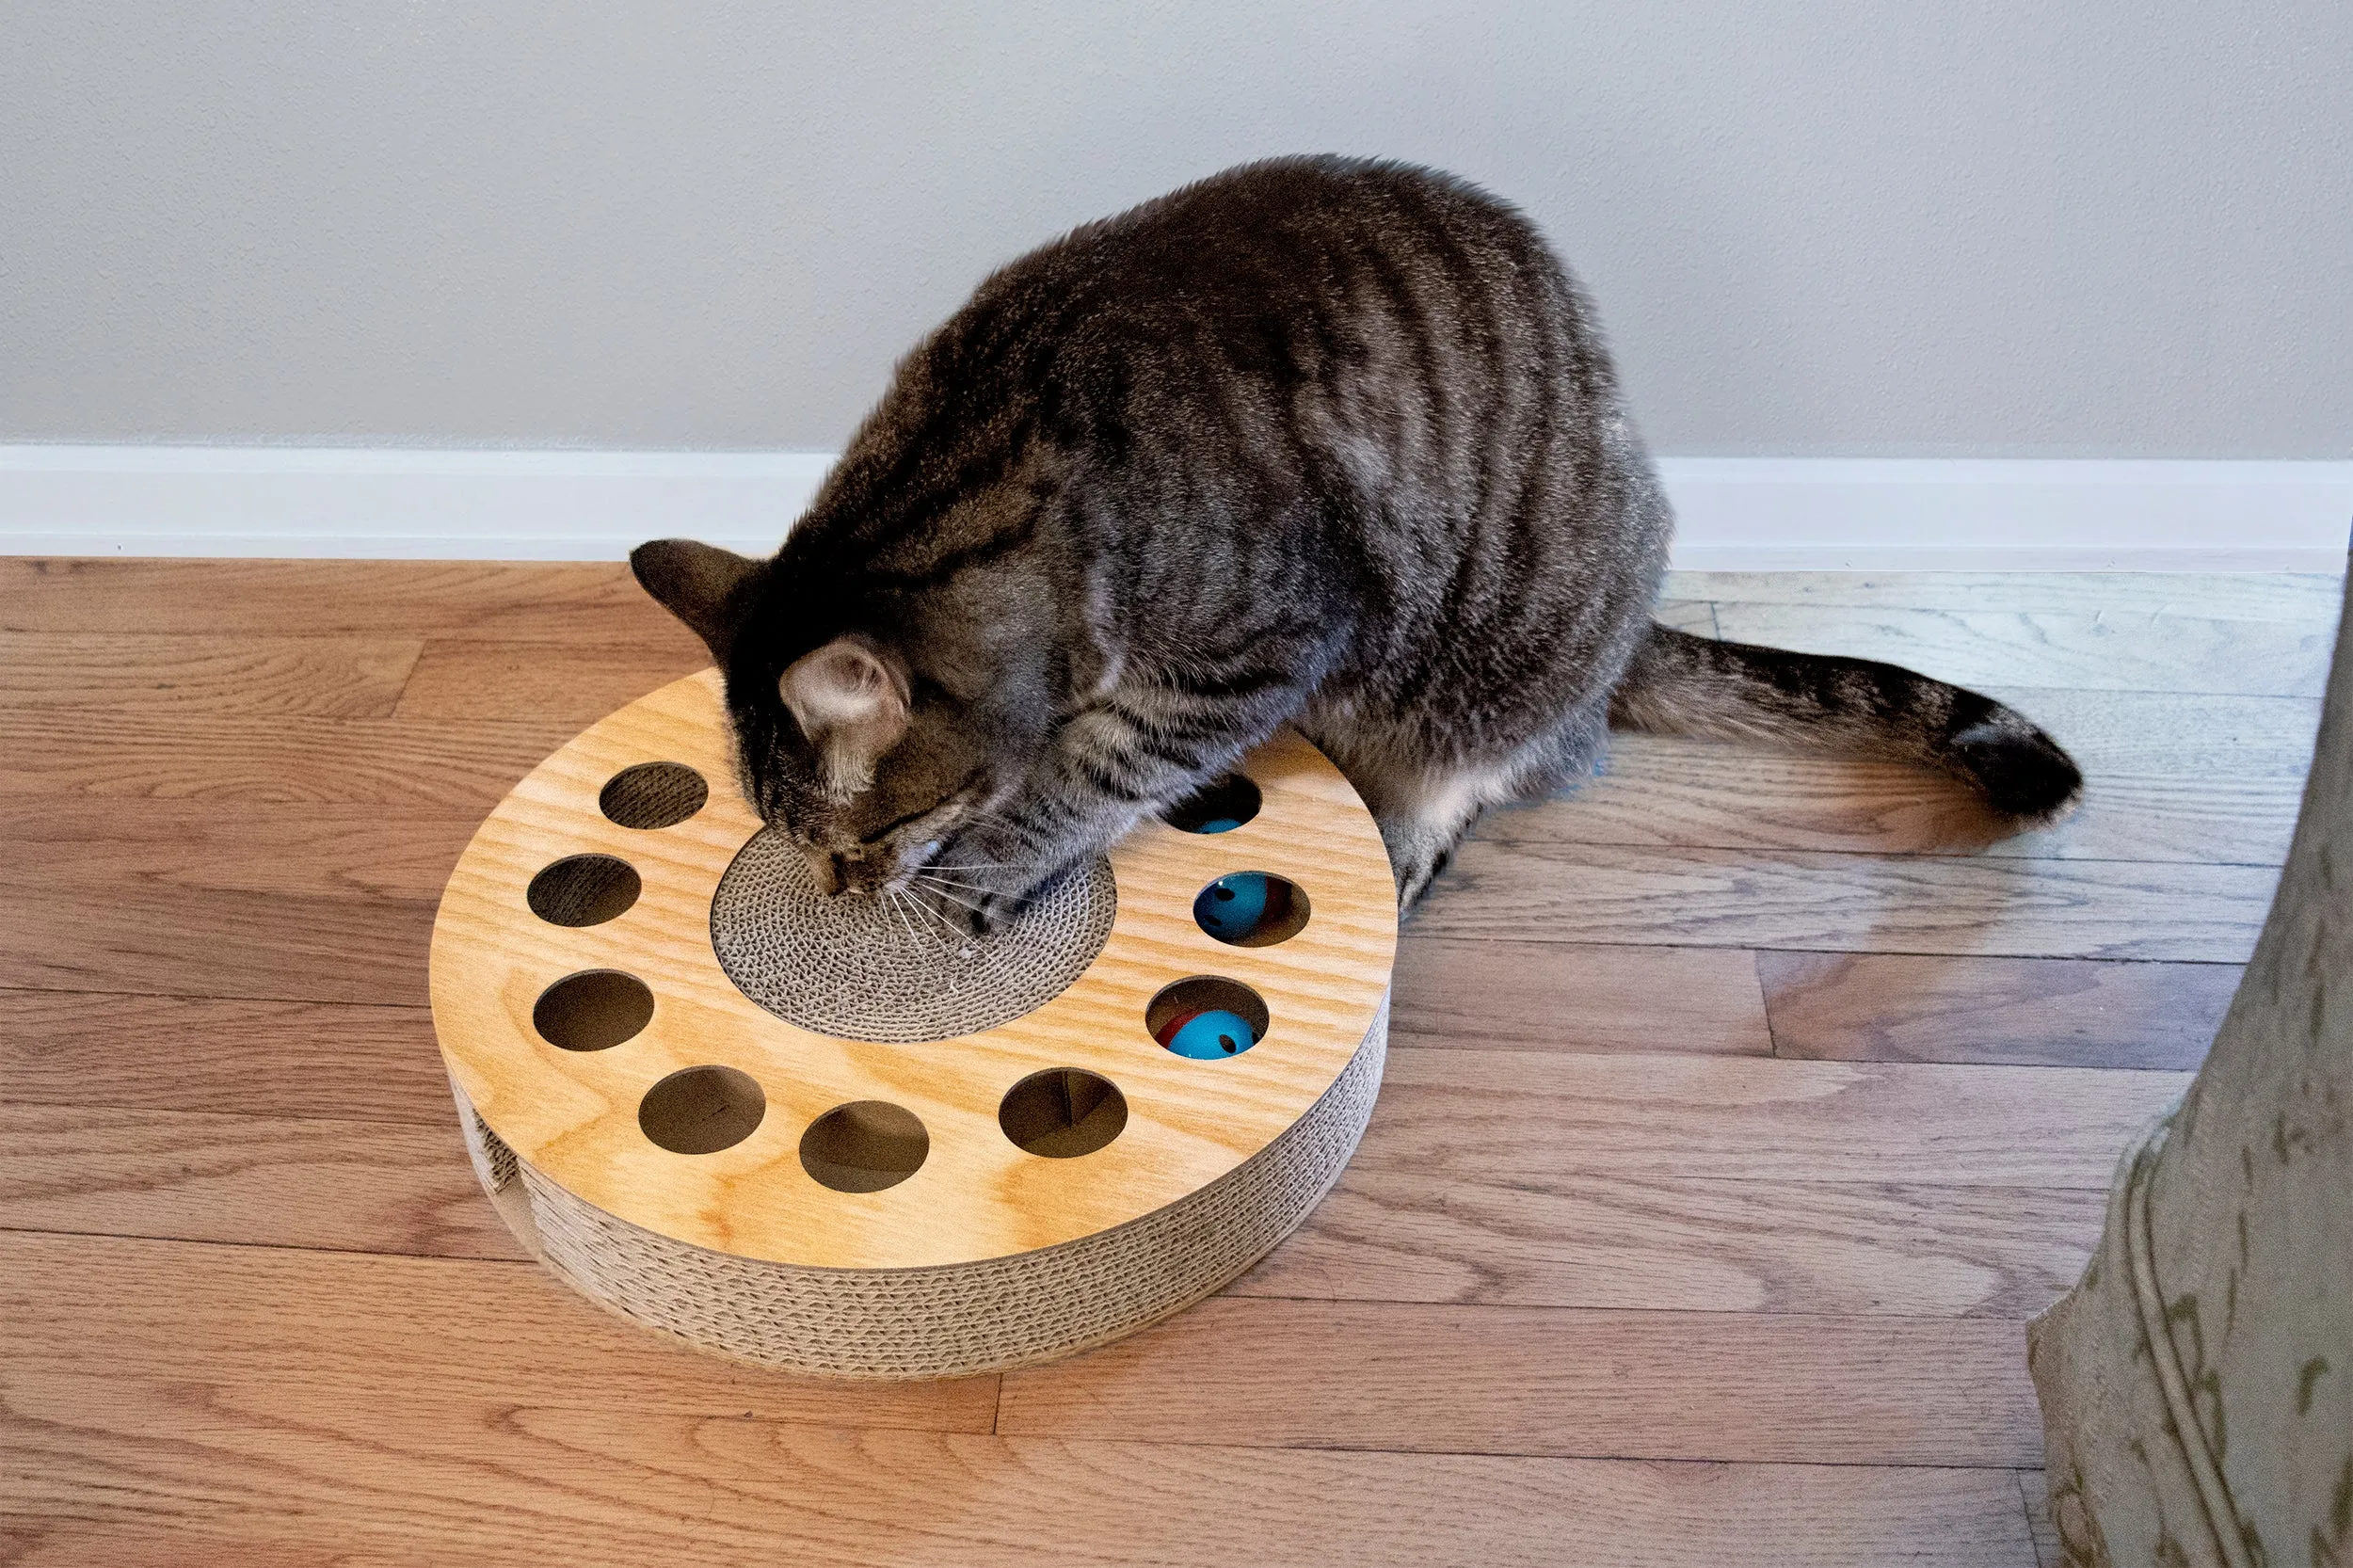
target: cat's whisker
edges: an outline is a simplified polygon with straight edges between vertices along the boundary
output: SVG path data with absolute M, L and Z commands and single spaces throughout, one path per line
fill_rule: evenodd
M 911 946 L 920 945 L 920 939 L 913 924 L 905 916 L 897 899 L 885 890 L 885 896 L 879 901 L 882 907 L 888 910 L 905 933 Z
M 930 904 L 931 896 L 951 897 L 944 889 L 930 889 L 925 892 L 909 894 L 918 908 L 938 924 L 947 936 L 952 954 L 958 957 L 971 956 L 976 935 L 968 926 L 960 925 Z M 968 910 L 973 906 L 962 905 Z M 953 989 L 952 977 L 950 985 Z
M 953 878 L 939 876 L 933 873 L 920 872 L 917 880 L 933 885 L 961 888 L 972 891 L 986 893 L 996 890 L 989 886 Z
M 981 912 L 981 905 L 964 899 L 952 888 L 943 885 L 933 884 L 931 888 L 936 895 L 975 913 Z
M 970 893 L 986 894 L 993 890 L 968 885 L 926 879 L 920 885 L 971 909 L 979 906 L 959 895 Z
M 899 896 L 922 915 L 938 926 L 948 936 L 952 949 L 962 946 L 965 938 L 947 919 L 921 898 L 914 894 L 903 892 Z

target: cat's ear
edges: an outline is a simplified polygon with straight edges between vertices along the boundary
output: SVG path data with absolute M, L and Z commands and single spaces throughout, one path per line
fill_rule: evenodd
M 898 741 L 908 724 L 908 684 L 897 661 L 871 640 L 855 634 L 838 637 L 796 660 L 779 678 L 779 694 L 806 735 L 824 759 L 830 788 L 843 798 L 862 791 L 871 780 L 874 762 Z
M 721 666 L 726 665 L 742 607 L 731 602 L 736 590 L 763 563 L 719 548 L 686 539 L 665 539 L 642 544 L 631 552 L 632 574 L 648 594 L 675 615 L 705 642 Z

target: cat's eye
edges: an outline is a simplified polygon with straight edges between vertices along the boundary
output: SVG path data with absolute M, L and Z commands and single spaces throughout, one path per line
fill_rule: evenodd
M 934 805 L 904 814 L 883 827 L 862 838 L 859 841 L 862 845 L 872 846 L 877 844 L 900 829 L 937 810 L 940 807 Z

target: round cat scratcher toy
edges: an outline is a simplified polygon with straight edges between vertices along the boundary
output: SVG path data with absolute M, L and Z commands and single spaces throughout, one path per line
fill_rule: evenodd
M 985 938 L 908 900 L 823 896 L 803 858 L 741 801 L 716 671 L 667 685 L 590 728 L 526 776 L 478 829 L 446 886 L 429 961 L 433 1015 L 475 1170 L 517 1236 L 560 1276 L 627 1317 L 715 1352 L 808 1371 L 855 1377 L 948 1377 L 1041 1361 L 1113 1339 L 1215 1291 L 1289 1234 L 1337 1177 L 1367 1122 L 1381 1079 L 1396 927 L 1393 883 L 1377 828 L 1346 779 L 1310 744 L 1286 732 L 1165 821 L 1148 823 Z

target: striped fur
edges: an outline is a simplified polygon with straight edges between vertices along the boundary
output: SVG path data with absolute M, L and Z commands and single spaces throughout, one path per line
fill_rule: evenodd
M 1409 905 L 1483 806 L 1551 791 L 1589 772 L 1611 722 L 1903 755 L 1949 769 L 2017 816 L 2042 815 L 2073 792 L 2072 763 L 2009 710 L 1903 671 L 1752 649 L 1707 657 L 1649 623 L 1672 521 L 1582 294 L 1538 232 L 1513 209 L 1449 176 L 1395 165 L 1312 157 L 1245 166 L 1076 232 L 1008 265 L 911 353 L 776 558 L 755 562 L 672 540 L 633 556 L 641 580 L 711 642 L 727 676 L 749 799 L 799 839 L 830 886 L 926 889 L 984 923 L 1216 774 L 1283 723 L 1296 723 L 1345 770 L 1379 819 Z M 909 696 L 904 732 L 846 802 L 824 788 L 844 769 L 794 724 L 777 696 L 782 672 L 839 638 L 879 652 Z

